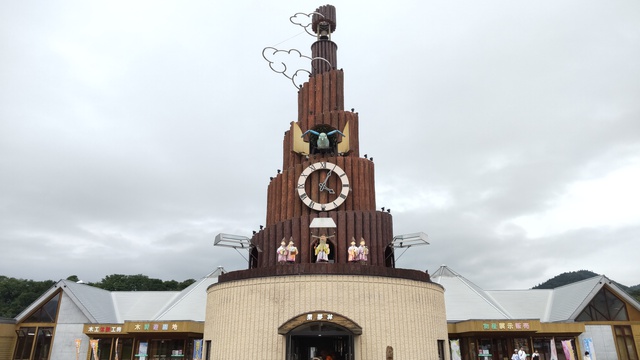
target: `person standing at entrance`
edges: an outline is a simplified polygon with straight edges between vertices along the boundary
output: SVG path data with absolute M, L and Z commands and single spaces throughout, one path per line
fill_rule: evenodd
M 584 355 L 583 360 L 591 360 L 590 354 L 587 350 Z
M 525 349 L 524 351 L 524 347 L 520 347 L 520 351 L 519 349 L 518 354 L 519 360 L 525 360 L 527 359 L 527 355 Z
M 540 360 L 540 357 L 538 352 L 537 349 L 534 349 L 534 351 L 531 357 L 531 360 Z
M 511 358 L 511 360 L 520 360 L 518 353 L 518 350 L 516 349 L 514 349 L 514 352 Z

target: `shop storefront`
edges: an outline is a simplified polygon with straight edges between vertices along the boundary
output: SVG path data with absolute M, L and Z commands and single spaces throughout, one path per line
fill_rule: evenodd
M 204 326 L 203 322 L 188 321 L 164 322 L 127 321 L 123 324 L 85 324 L 83 333 L 89 338 L 89 351 L 86 357 L 101 360 L 169 360 L 194 359 L 194 354 L 201 359 L 202 349 L 202 334 Z
M 549 360 L 553 358 L 560 360 L 566 359 L 563 346 L 571 345 L 570 349 L 576 359 L 578 336 L 584 332 L 585 326 L 581 323 L 542 323 L 538 320 L 530 320 L 483 320 L 465 321 L 448 324 L 449 339 L 460 349 L 460 358 L 467 360 L 473 359 L 496 360 L 510 359 L 514 351 L 521 349 L 530 355 L 537 349 L 541 360 Z

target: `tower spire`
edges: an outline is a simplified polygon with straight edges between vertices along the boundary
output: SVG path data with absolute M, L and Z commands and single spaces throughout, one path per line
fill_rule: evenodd
M 326 62 L 319 60 L 313 60 L 312 65 L 312 76 L 318 74 L 337 68 L 337 45 L 331 39 L 331 34 L 336 30 L 336 10 L 334 6 L 330 5 L 325 5 L 317 8 L 313 14 L 312 19 L 312 28 L 317 37 L 317 41 L 312 44 L 311 49 L 313 58 L 319 57 L 328 61 L 331 65 Z

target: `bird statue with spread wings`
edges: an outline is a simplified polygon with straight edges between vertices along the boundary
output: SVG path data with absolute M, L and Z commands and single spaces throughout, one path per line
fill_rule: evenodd
M 314 148 L 321 152 L 326 152 L 324 151 L 332 150 L 331 142 L 329 136 L 336 134 L 334 133 L 339 133 L 340 135 L 345 136 L 342 132 L 337 129 L 330 131 L 326 133 L 324 132 L 320 132 L 310 129 L 303 133 L 301 137 L 304 137 L 308 132 L 316 136 L 317 136 L 316 147 Z
M 336 155 L 345 155 L 351 151 L 349 144 L 349 123 L 347 122 L 342 131 L 336 129 L 329 125 L 323 124 L 317 125 L 312 129 L 302 132 L 299 125 L 295 122 L 291 122 L 292 142 L 292 150 L 297 153 L 304 155 L 308 155 L 318 153 L 332 153 Z M 337 134 L 341 135 L 341 140 L 336 138 Z M 303 139 L 308 135 L 308 142 Z

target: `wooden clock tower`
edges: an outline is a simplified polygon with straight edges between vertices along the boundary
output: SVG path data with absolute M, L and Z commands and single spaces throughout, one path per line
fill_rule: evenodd
M 337 68 L 337 45 L 330 39 L 336 28 L 336 11 L 332 5 L 318 7 L 312 14 L 311 28 L 318 39 L 312 44 L 312 68 L 309 79 L 298 90 L 298 117 L 284 134 L 282 167 L 268 185 L 266 224 L 250 238 L 229 236 L 232 240 L 241 238 L 241 247 L 250 247 L 249 268 L 219 275 L 218 283 L 208 287 L 204 336 L 206 359 L 243 359 L 306 360 L 331 358 L 344 360 L 395 359 L 448 359 L 444 289 L 431 281 L 428 272 L 395 268 L 393 227 L 391 213 L 376 210 L 374 162 L 359 154 L 359 118 L 357 113 L 344 110 L 344 72 Z
M 312 44 L 312 58 L 321 58 L 327 61 L 313 60 L 310 79 L 298 91 L 298 118 L 284 135 L 282 171 L 273 178 L 268 187 L 266 227 L 253 236 L 252 242 L 257 248 L 251 255 L 251 268 L 273 267 L 277 262 L 275 254 L 282 239 L 294 241 L 299 251 L 296 263 L 315 263 L 314 236 L 327 235 L 327 242 L 330 246 L 329 263 L 346 264 L 348 260 L 348 248 L 353 240 L 359 245 L 363 239 L 369 251 L 367 265 L 394 267 L 393 248 L 389 246 L 393 238 L 392 217 L 390 213 L 376 210 L 374 162 L 360 156 L 359 147 L 359 113 L 344 110 L 344 71 L 337 68 L 337 45 L 330 39 L 337 26 L 335 6 L 326 5 L 318 8 L 313 14 L 311 27 L 317 35 L 317 41 Z M 335 227 L 313 227 L 313 218 L 330 218 Z M 319 145 L 324 140 L 326 146 Z

